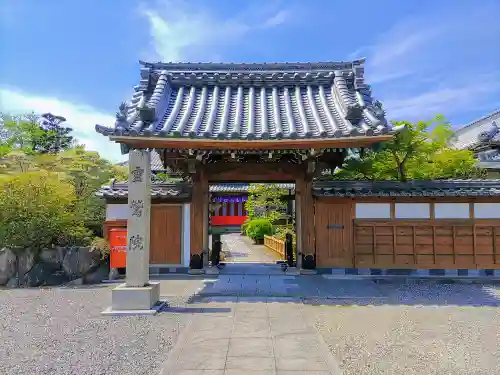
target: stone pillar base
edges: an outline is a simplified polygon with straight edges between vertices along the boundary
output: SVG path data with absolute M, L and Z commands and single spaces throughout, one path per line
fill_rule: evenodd
M 205 273 L 205 270 L 201 269 L 189 269 L 188 272 L 188 274 L 193 275 L 201 275 Z
M 219 269 L 216 267 L 206 267 L 207 268 L 204 268 L 206 276 L 207 275 L 219 275 Z
M 167 302 L 160 302 L 160 282 L 150 282 L 149 285 L 142 287 L 129 287 L 125 284 L 121 284 L 112 290 L 112 306 L 103 312 L 104 315 L 155 315 Z
M 301 270 L 299 268 L 295 267 L 288 267 L 285 272 L 286 275 L 295 276 L 297 276 L 301 274 Z

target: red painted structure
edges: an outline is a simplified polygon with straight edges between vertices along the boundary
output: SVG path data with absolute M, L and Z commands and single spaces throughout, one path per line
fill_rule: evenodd
M 211 219 L 211 225 L 216 226 L 227 226 L 234 225 L 232 226 L 241 225 L 248 219 L 248 216 L 212 216 Z
M 240 226 L 247 220 L 248 216 L 245 207 L 245 203 L 248 196 L 216 196 L 215 199 L 219 201 L 220 205 L 221 205 L 211 217 L 211 226 Z M 232 210 L 230 209 L 232 204 Z
M 113 228 L 108 231 L 110 249 L 110 268 L 126 268 L 126 260 L 127 238 L 127 228 Z

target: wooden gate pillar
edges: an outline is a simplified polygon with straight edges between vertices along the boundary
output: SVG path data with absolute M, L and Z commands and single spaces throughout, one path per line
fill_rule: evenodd
M 311 261 L 315 262 L 315 248 L 314 225 L 314 201 L 312 193 L 312 179 L 300 179 L 296 181 L 296 197 L 298 198 L 297 211 L 299 217 L 297 229 L 297 267 L 311 267 Z M 302 264 L 303 259 L 307 259 L 307 264 Z
M 190 243 L 191 247 L 190 251 L 191 259 L 196 261 L 201 259 L 202 256 L 207 257 L 207 254 L 203 254 L 205 241 L 205 214 L 206 198 L 207 200 L 206 192 L 208 189 L 208 181 L 205 177 L 203 171 L 198 171 L 193 177 L 191 213 L 191 239 Z

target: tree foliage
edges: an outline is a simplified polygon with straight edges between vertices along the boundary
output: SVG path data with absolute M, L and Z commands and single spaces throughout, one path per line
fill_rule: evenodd
M 58 175 L 44 171 L 38 172 L 28 172 L 6 177 L 0 180 L 0 238 L 0 247 L 19 248 L 29 248 L 33 250 L 40 250 L 55 245 L 67 245 L 75 243 L 81 244 L 90 240 L 90 234 L 74 213 L 76 199 L 72 185 L 60 179 Z
M 84 146 L 75 145 L 72 136 L 68 133 L 72 130 L 61 126 L 62 118 L 48 114 L 40 116 L 31 114 L 17 117 L 4 116 L 0 129 L 0 181 L 19 192 L 23 191 L 26 197 L 36 196 L 45 199 L 40 195 L 46 191 L 37 187 L 49 177 L 53 179 L 51 187 L 57 192 L 66 187 L 70 188 L 72 200 L 70 205 L 65 205 L 74 223 L 73 230 L 65 230 L 57 240 L 48 232 L 46 241 L 40 241 L 41 245 L 53 241 L 74 243 L 78 238 L 85 243 L 88 235 L 87 230 L 91 230 L 96 235 L 100 235 L 105 217 L 105 203 L 95 195 L 97 190 L 112 179 L 127 180 L 128 169 L 119 165 L 114 165 L 99 156 L 97 152 L 85 150 Z M 23 210 L 37 209 L 29 202 L 24 206 L 11 206 L 12 210 L 19 209 L 19 217 L 27 220 Z M 15 184 L 20 184 L 24 177 L 29 182 L 23 190 Z M 50 196 L 45 200 L 51 205 L 53 200 Z M 28 223 L 27 228 L 37 227 Z M 40 233 L 44 233 L 43 229 L 39 229 Z M 3 199 L 9 199 L 4 194 Z M 12 222 L 20 222 L 16 219 Z
M 286 202 L 282 198 L 289 192 L 285 189 L 281 189 L 275 184 L 251 184 L 249 188 L 249 195 L 245 205 L 248 215 L 250 219 L 259 218 L 263 218 L 268 220 L 273 223 L 282 216 L 282 210 L 286 208 Z
M 479 169 L 472 152 L 468 150 L 458 150 L 450 147 L 448 142 L 453 133 L 450 125 L 443 116 L 439 115 L 429 121 L 421 121 L 414 123 L 403 121 L 394 123 L 397 126 L 404 125 L 405 129 L 397 133 L 392 140 L 382 145 L 380 150 L 365 150 L 347 159 L 342 169 L 333 175 L 333 179 L 354 180 L 397 180 L 401 181 L 431 179 L 450 179 L 484 177 L 484 172 Z

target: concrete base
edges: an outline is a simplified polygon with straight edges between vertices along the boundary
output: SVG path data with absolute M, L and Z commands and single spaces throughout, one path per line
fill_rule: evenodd
M 160 282 L 150 282 L 150 284 L 143 287 L 129 287 L 125 284 L 121 284 L 112 290 L 112 300 L 111 311 L 146 311 L 151 310 L 158 303 L 160 295 Z
M 286 275 L 290 275 L 295 276 L 300 275 L 300 269 L 295 267 L 290 267 L 286 269 L 285 273 Z
M 205 274 L 210 275 L 219 275 L 219 269 L 216 267 L 208 267 L 206 268 L 205 269 Z
M 206 272 L 202 269 L 189 269 L 188 272 L 188 274 L 193 275 L 200 275 L 205 273 Z
M 301 269 L 300 272 L 301 275 L 316 275 L 318 273 L 317 270 L 313 269 Z
M 147 310 L 113 310 L 111 306 L 105 310 L 101 313 L 102 315 L 115 316 L 126 316 L 149 315 L 156 315 L 160 311 L 167 305 L 167 301 L 159 301 L 153 306 Z

